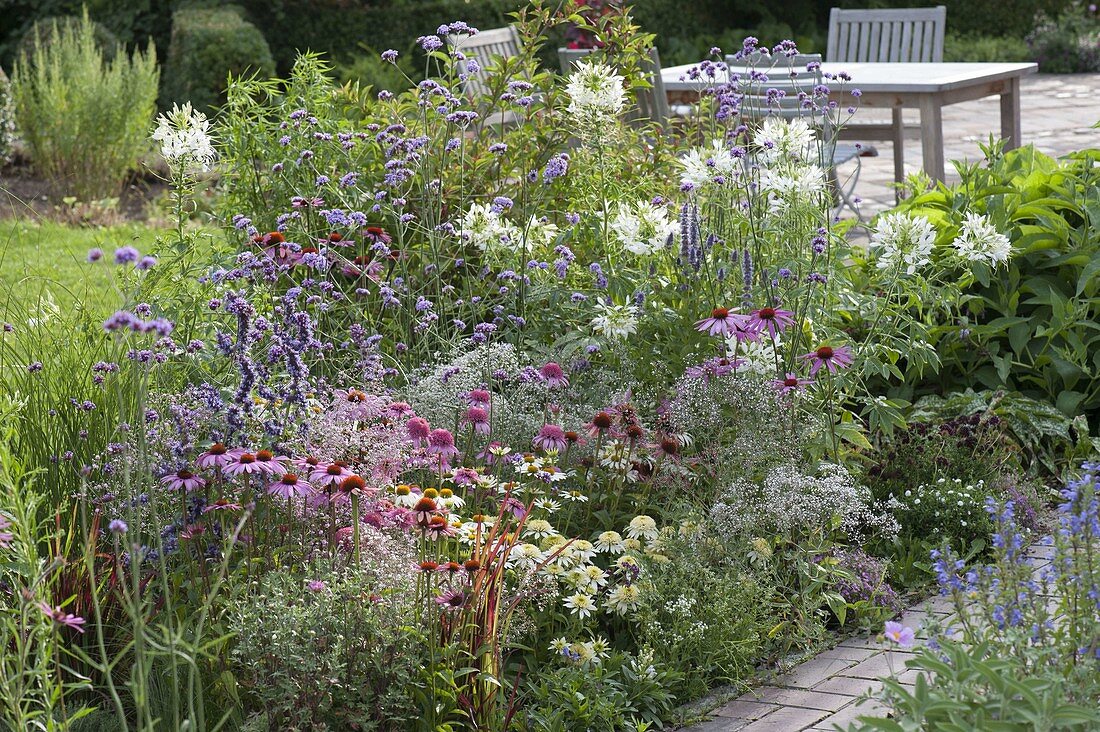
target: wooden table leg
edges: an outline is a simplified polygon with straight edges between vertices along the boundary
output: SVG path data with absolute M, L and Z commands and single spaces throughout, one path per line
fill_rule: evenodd
M 942 106 L 940 97 L 935 94 L 920 94 L 919 105 L 921 116 L 921 128 L 923 167 L 925 172 L 935 181 L 943 181 L 945 177 L 944 144 L 942 118 Z
M 1017 148 L 1022 144 L 1021 129 L 1020 96 L 1020 77 L 1013 77 L 1005 82 L 1006 86 L 1000 97 L 1001 123 L 1001 136 L 1005 141 L 1007 149 Z
M 893 106 L 892 113 L 893 156 L 895 179 L 896 184 L 902 183 L 905 177 L 904 162 L 904 146 L 905 136 L 903 106 Z M 895 187 L 895 203 L 900 202 L 900 190 Z

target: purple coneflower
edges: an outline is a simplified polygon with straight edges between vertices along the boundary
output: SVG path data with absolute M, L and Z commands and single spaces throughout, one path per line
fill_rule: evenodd
M 261 475 L 266 473 L 266 468 L 258 462 L 256 454 L 249 452 L 240 452 L 231 455 L 230 460 L 223 465 L 222 469 L 225 474 L 230 476 L 251 475 Z
M 269 494 L 286 499 L 301 496 L 309 495 L 312 491 L 312 487 L 309 482 L 301 478 L 297 474 L 288 472 L 282 475 L 280 479 L 270 484 L 266 490 Z
M 386 415 L 392 418 L 403 418 L 416 415 L 412 408 L 407 402 L 398 401 L 388 404 L 384 411 Z
M 778 334 L 794 323 L 794 313 L 781 309 L 766 307 L 754 311 L 749 315 L 744 329 L 759 333 L 766 332 L 774 339 Z
M 457 532 L 454 527 L 450 524 L 445 516 L 437 515 L 433 515 L 429 520 L 424 528 L 425 535 L 431 538 L 436 539 L 454 536 Z
M 464 591 L 457 588 L 451 588 L 434 598 L 434 602 L 445 610 L 454 611 L 461 609 L 466 603 L 466 595 Z
M 560 426 L 552 424 L 544 424 L 540 429 L 537 435 L 533 438 L 532 442 L 535 447 L 544 451 L 556 451 L 560 452 L 566 448 L 568 444 L 564 431 Z
M 472 406 L 467 409 L 464 421 L 465 424 L 472 425 L 475 433 L 482 435 L 489 435 L 491 428 L 488 412 L 482 407 L 476 406 Z
M 473 485 L 477 483 L 480 478 L 480 474 L 475 469 L 466 467 L 462 467 L 455 469 L 452 478 L 452 482 L 456 485 Z
M 816 350 L 799 356 L 803 360 L 809 361 L 811 365 L 810 371 L 811 377 L 816 376 L 819 370 L 824 367 L 832 374 L 836 373 L 838 369 L 850 366 L 853 362 L 853 358 L 849 349 L 844 346 L 833 347 L 828 345 L 821 345 Z
M 205 480 L 186 469 L 181 469 L 175 472 L 167 474 L 161 478 L 161 483 L 165 485 L 169 490 L 183 490 L 187 492 L 193 491 L 201 488 L 207 484 Z
M 569 381 L 560 365 L 555 362 L 548 362 L 540 368 L 539 372 L 540 376 L 550 389 L 569 386 Z
M 712 378 L 720 377 L 731 373 L 746 362 L 742 359 L 731 359 L 724 357 L 713 357 L 700 364 L 685 368 L 685 375 L 694 378 L 700 378 L 708 381 Z
M 202 510 L 203 514 L 209 513 L 214 511 L 227 510 L 240 510 L 240 505 L 232 502 L 225 498 L 220 498 L 207 506 Z
M 453 436 L 450 431 L 440 428 L 431 430 L 428 440 L 428 453 L 433 454 L 440 455 L 444 461 L 459 454 L 455 446 Z
M 406 427 L 409 438 L 415 446 L 419 447 L 422 443 L 430 437 L 431 430 L 428 421 L 420 417 L 413 417 L 406 422 Z
M 322 462 L 317 458 L 311 455 L 308 455 L 303 457 L 293 459 L 291 462 L 295 469 L 300 472 L 308 474 L 318 469 Z
M 66 613 L 61 607 L 51 607 L 47 602 L 41 602 L 37 605 L 44 615 L 58 625 L 71 628 L 81 633 L 85 632 L 84 626 L 85 619 L 70 613 Z
M 601 411 L 595 415 L 590 423 L 586 426 L 589 433 L 592 437 L 596 437 L 610 429 L 613 424 L 613 417 L 605 411 Z
M 284 464 L 287 458 L 283 456 L 277 456 L 268 450 L 259 450 L 255 454 L 257 464 L 261 466 L 261 469 L 265 474 L 275 476 L 281 475 L 286 472 L 286 467 Z
M 223 443 L 215 443 L 197 458 L 196 465 L 201 468 L 216 468 L 221 467 L 228 463 L 231 458 L 229 451 Z
M 319 467 L 310 474 L 309 481 L 312 483 L 327 488 L 338 486 L 344 479 L 352 474 L 344 465 L 338 462 L 334 462 L 326 466 Z
M 487 389 L 472 389 L 467 395 L 467 400 L 470 405 L 484 408 L 488 408 L 490 404 L 491 394 Z
M 788 395 L 795 391 L 800 391 L 813 382 L 812 380 L 799 378 L 797 374 L 787 372 L 783 378 L 774 380 L 771 384 L 783 395 Z
M 696 322 L 696 329 L 709 335 L 725 337 L 744 330 L 747 316 L 732 312 L 728 308 L 714 308 L 710 317 Z

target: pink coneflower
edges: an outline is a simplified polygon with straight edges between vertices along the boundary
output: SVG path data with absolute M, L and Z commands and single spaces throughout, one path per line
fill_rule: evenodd
M 413 409 L 408 403 L 401 401 L 396 401 L 387 405 L 384 411 L 385 415 L 391 418 L 398 419 L 416 415 Z
M 70 613 L 66 613 L 61 607 L 51 607 L 47 602 L 40 602 L 38 606 L 45 616 L 58 625 L 68 627 L 80 633 L 85 633 L 84 629 L 85 619 Z
M 161 483 L 165 485 L 169 490 L 183 490 L 188 492 L 202 488 L 207 483 L 204 479 L 195 475 L 190 471 L 186 469 L 181 469 L 175 472 L 167 474 L 161 478 Z
M 229 510 L 239 510 L 241 509 L 240 505 L 232 502 L 225 498 L 220 498 L 215 501 L 203 509 L 203 514 L 209 513 L 214 511 Z
M 218 442 L 213 444 L 208 450 L 200 455 L 196 460 L 196 465 L 200 468 L 219 468 L 225 465 L 231 459 L 230 452 L 223 443 Z
M 472 426 L 476 434 L 485 435 L 489 435 L 491 428 L 488 412 L 484 408 L 477 406 L 472 406 L 467 409 L 466 414 L 464 419 L 464 423 Z
M 206 530 L 206 526 L 203 524 L 190 524 L 180 531 L 179 536 L 180 540 L 190 540 L 199 538 L 205 534 Z
M 412 417 L 406 424 L 407 433 L 414 446 L 419 447 L 424 441 L 429 439 L 431 432 L 430 424 L 424 419 L 420 417 Z
M 343 479 L 339 485 L 339 495 L 343 497 L 353 495 L 364 495 L 369 491 L 365 480 L 360 475 L 352 474 Z
M 415 515 L 417 522 L 425 524 L 428 523 L 438 510 L 438 505 L 434 499 L 427 496 L 423 496 L 417 500 L 412 509 Z
M 315 485 L 327 488 L 338 486 L 344 479 L 352 474 L 344 465 L 338 462 L 334 462 L 322 467 L 320 466 L 310 474 L 309 481 Z
M 14 538 L 13 534 L 6 530 L 11 528 L 12 524 L 8 518 L 2 514 L 0 514 L 0 549 L 5 549 L 10 546 Z
M 467 400 L 470 405 L 487 409 L 490 405 L 491 395 L 489 391 L 485 389 L 478 388 L 470 391 L 466 396 Z
M 562 451 L 567 447 L 568 443 L 565 437 L 565 432 L 560 426 L 552 424 L 545 424 L 540 429 L 537 435 L 533 438 L 532 443 L 535 447 L 544 451 Z
M 754 311 L 749 315 L 744 329 L 758 333 L 766 332 L 774 339 L 778 334 L 794 323 L 794 313 L 785 310 L 769 307 L 765 307 Z
M 425 535 L 436 540 L 443 537 L 452 537 L 458 533 L 450 524 L 446 517 L 437 515 L 431 517 L 424 528 Z
M 362 231 L 362 235 L 367 242 L 378 244 L 384 244 L 389 245 L 392 241 L 392 237 L 383 229 L 379 227 L 371 226 L 366 228 Z
M 594 416 L 592 420 L 587 426 L 587 430 L 592 437 L 596 437 L 611 428 L 614 422 L 613 417 L 607 412 L 601 411 Z
M 539 372 L 540 376 L 550 389 L 569 386 L 569 381 L 561 367 L 557 362 L 548 362 L 540 368 Z
M 821 345 L 816 350 L 799 356 L 803 360 L 809 361 L 811 365 L 810 371 L 811 377 L 815 377 L 822 367 L 826 367 L 830 374 L 835 374 L 839 369 L 849 367 L 853 362 L 853 358 L 849 349 L 844 346 L 833 347 L 828 345 Z
M 809 379 L 800 379 L 797 374 L 787 372 L 783 379 L 779 379 L 773 380 L 772 385 L 783 395 L 788 395 L 796 391 L 801 391 L 808 385 L 814 382 Z
M 511 513 L 517 518 L 522 519 L 528 514 L 527 506 L 519 500 L 511 496 L 507 496 L 504 500 L 502 507 L 503 510 Z
M 311 455 L 299 458 L 296 458 L 291 461 L 295 469 L 301 473 L 309 474 L 318 469 L 321 465 L 321 460 Z
M 473 485 L 477 483 L 480 478 L 480 474 L 474 469 L 466 467 L 460 467 L 455 470 L 451 479 L 455 485 Z
M 283 456 L 277 456 L 268 450 L 260 450 L 255 453 L 256 463 L 265 474 L 275 476 L 281 475 L 287 471 L 284 463 L 288 459 Z
M 282 475 L 280 479 L 273 482 L 267 487 L 267 492 L 272 495 L 285 499 L 309 495 L 312 491 L 312 487 L 309 482 L 301 478 L 295 473 L 287 472 Z
M 710 379 L 720 377 L 731 373 L 746 362 L 742 359 L 731 359 L 723 357 L 713 357 L 702 363 L 685 369 L 685 375 L 694 378 L 699 378 L 709 381 Z
M 446 460 L 459 454 L 457 449 L 456 449 L 453 436 L 449 430 L 440 428 L 431 430 L 428 440 L 428 453 L 433 454 L 440 455 L 442 459 Z
M 658 454 L 667 458 L 674 458 L 679 455 L 681 447 L 680 442 L 674 435 L 662 435 L 659 440 L 655 443 L 654 448 Z
M 715 308 L 710 317 L 696 322 L 696 329 L 709 335 L 724 337 L 735 334 L 739 331 L 743 331 L 747 319 L 744 315 L 732 312 L 726 308 Z
M 262 475 L 266 473 L 264 465 L 258 463 L 255 453 L 245 452 L 241 452 L 232 455 L 230 459 L 222 468 L 223 472 L 227 475 L 231 476 L 248 475 Z
M 435 603 L 447 611 L 456 611 L 462 608 L 466 603 L 466 594 L 463 590 L 456 588 L 451 588 L 434 598 Z

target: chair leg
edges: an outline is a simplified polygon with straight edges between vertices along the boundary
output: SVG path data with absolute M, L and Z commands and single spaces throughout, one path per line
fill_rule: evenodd
M 904 160 L 904 127 L 903 108 L 895 105 L 892 109 L 893 152 L 895 184 L 901 184 L 905 179 Z M 900 203 L 900 190 L 895 187 L 895 202 Z
M 852 175 L 847 179 L 847 187 L 840 182 L 838 171 L 835 165 L 831 165 L 828 170 L 828 184 L 833 194 L 833 199 L 836 204 L 833 213 L 834 218 L 838 218 L 844 209 L 848 208 L 855 214 L 858 221 L 863 222 L 863 217 L 857 205 L 852 199 L 862 170 L 862 160 L 858 155 L 855 159 L 856 168 Z

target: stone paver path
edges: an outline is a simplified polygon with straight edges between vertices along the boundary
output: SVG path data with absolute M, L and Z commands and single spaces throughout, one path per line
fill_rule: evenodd
M 845 729 L 860 716 L 877 716 L 887 710 L 873 699 L 860 698 L 882 689 L 879 678 L 894 675 L 901 684 L 910 685 L 915 679 L 917 672 L 905 669 L 905 661 L 912 655 L 911 651 L 878 642 L 875 638 L 852 637 L 714 710 L 707 721 L 685 728 L 683 732 L 800 732 L 806 730 L 821 732 Z M 949 624 L 953 606 L 947 598 L 937 597 L 903 613 L 899 621 L 917 630 L 932 613 Z M 1051 561 L 1052 547 L 1035 545 L 1027 551 L 1036 573 Z
M 1041 151 L 1056 157 L 1084 147 L 1100 147 L 1100 130 L 1090 127 L 1100 120 L 1100 74 L 1050 75 L 1040 74 L 1023 78 L 1021 86 L 1022 142 L 1034 144 Z M 999 137 L 1000 123 L 999 97 L 989 98 L 943 107 L 943 120 L 948 182 L 958 182 L 958 177 L 949 161 L 959 159 L 979 160 L 981 156 L 978 145 L 987 141 L 990 131 Z M 865 219 L 894 205 L 892 142 L 888 141 L 870 141 L 879 151 L 878 158 L 862 158 L 862 172 L 855 193 L 863 199 L 862 212 Z M 906 172 L 914 172 L 921 168 L 922 160 L 920 139 L 909 139 L 905 145 Z M 868 109 L 859 111 L 854 121 L 888 119 L 881 110 Z M 905 110 L 907 123 L 919 124 L 918 110 Z M 855 164 L 851 163 L 841 168 L 842 179 L 845 172 Z

